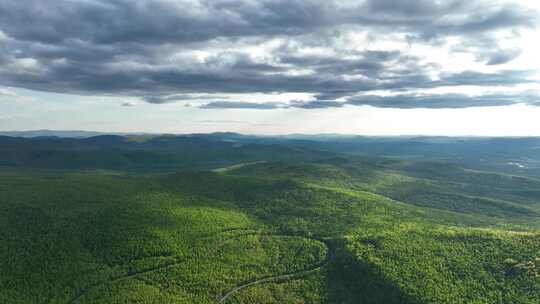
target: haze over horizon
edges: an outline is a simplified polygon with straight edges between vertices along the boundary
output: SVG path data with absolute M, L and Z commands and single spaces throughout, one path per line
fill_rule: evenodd
M 220 131 L 270 135 L 300 133 L 307 134 L 331 133 L 370 135 L 520 136 L 540 136 L 540 83 L 539 36 L 540 4 L 536 1 L 423 1 L 366 0 L 362 1 L 252 1 L 248 0 L 178 1 L 75 0 L 71 1 L 0 1 L 0 131 L 48 129 L 113 132 L 184 133 L 204 133 Z

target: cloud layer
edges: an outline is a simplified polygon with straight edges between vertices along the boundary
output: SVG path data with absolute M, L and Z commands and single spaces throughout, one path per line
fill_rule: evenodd
M 270 109 L 287 107 L 320 108 L 364 104 L 383 107 L 461 107 L 528 102 L 530 98 L 494 98 L 492 93 L 478 98 L 455 95 L 435 98 L 413 92 L 453 86 L 476 86 L 482 88 L 504 87 L 536 82 L 533 71 L 504 66 L 521 56 L 521 48 L 501 46 L 501 41 L 520 36 L 520 31 L 537 27 L 538 13 L 511 2 L 456 0 L 442 1 L 420 0 L 375 0 L 353 1 L 301 0 L 222 0 L 176 1 L 90 0 L 54 1 L 21 0 L 17 1 L 0 1 L 0 85 L 43 91 L 89 95 L 112 95 L 136 97 L 154 104 L 197 99 L 200 107 L 209 109 L 224 108 Z M 277 93 L 305 93 L 314 96 L 311 102 L 246 102 L 222 98 L 230 94 Z M 474 57 L 475 66 L 449 70 L 445 61 L 438 60 L 433 54 L 441 50 L 454 54 L 464 54 Z M 382 97 L 376 93 L 381 91 L 390 92 L 397 97 Z M 418 45 L 421 51 L 410 50 L 410 45 Z

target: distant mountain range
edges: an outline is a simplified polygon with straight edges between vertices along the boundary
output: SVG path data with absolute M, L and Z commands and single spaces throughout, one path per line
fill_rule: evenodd
M 102 135 L 108 134 L 112 134 L 121 135 L 120 133 L 106 133 L 90 131 L 70 130 L 31 130 L 29 131 L 0 131 L 0 136 L 23 137 L 27 138 L 40 137 L 54 137 L 77 138 L 84 138 Z
M 336 155 L 358 155 L 376 157 L 386 157 L 410 160 L 451 162 L 473 169 L 488 171 L 495 171 L 540 177 L 540 138 L 536 137 L 455 137 L 433 136 L 366 136 L 331 134 L 267 136 L 247 135 L 230 132 L 219 132 L 207 134 L 177 134 L 109 133 L 102 132 L 37 130 L 26 131 L 0 132 L 0 166 L 92 168 L 121 169 L 131 168 L 162 169 L 167 166 L 172 170 L 185 167 L 210 168 L 244 162 L 263 161 L 292 161 L 327 158 Z
M 332 141 L 341 140 L 351 140 L 369 142 L 401 141 L 430 142 L 434 143 L 453 142 L 464 140 L 482 140 L 499 138 L 504 139 L 536 139 L 540 137 L 498 137 L 476 136 L 434 136 L 412 135 L 386 136 L 371 136 L 348 134 L 336 134 L 332 133 L 308 134 L 266 135 L 250 135 L 231 132 L 198 133 L 188 134 L 147 133 L 143 132 L 106 132 L 75 130 L 55 130 L 41 129 L 39 130 L 13 131 L 0 131 L 0 136 L 21 137 L 25 138 L 44 137 L 75 138 L 85 138 L 104 135 L 117 135 L 121 136 L 136 135 L 155 135 L 153 136 L 166 135 L 195 136 L 207 136 L 225 138 L 264 138 L 300 140 Z

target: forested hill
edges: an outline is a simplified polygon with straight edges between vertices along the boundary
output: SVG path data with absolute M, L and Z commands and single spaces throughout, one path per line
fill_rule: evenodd
M 210 169 L 229 165 L 234 163 L 265 160 L 275 160 L 296 161 L 316 159 L 329 156 L 330 152 L 317 151 L 308 147 L 300 147 L 270 143 L 254 143 L 250 141 L 234 140 L 215 135 L 188 135 L 184 136 L 164 135 L 160 136 L 146 135 L 132 135 L 128 136 L 110 135 L 102 135 L 85 138 L 35 137 L 27 138 L 0 136 L 0 166 L 63 169 L 108 169 L 154 171 L 185 169 Z
M 114 135 L 100 134 L 95 137 L 93 132 L 67 131 L 62 132 L 45 130 L 32 132 L 4 132 L 4 134 L 16 135 L 25 137 L 0 136 L 0 165 L 15 166 L 60 167 L 63 163 L 73 168 L 98 167 L 112 169 L 145 169 L 184 168 L 188 167 L 211 168 L 235 163 L 262 160 L 314 160 L 326 157 L 332 154 L 388 157 L 406 160 L 436 161 L 458 164 L 466 168 L 540 177 L 540 138 L 493 138 L 471 137 L 374 137 L 331 135 L 253 136 L 226 132 L 206 134 L 177 135 L 127 134 Z M 107 162 L 102 158 L 113 158 L 114 162 Z M 103 152 L 107 157 L 98 157 Z
M 524 149 L 513 143 L 498 156 L 502 162 L 511 154 L 527 158 L 527 168 L 500 167 L 490 161 L 478 166 L 458 158 L 448 161 L 448 153 L 437 150 L 446 145 L 453 151 L 461 150 L 460 143 L 449 143 L 447 139 L 424 145 L 430 149 L 402 155 L 398 151 L 414 151 L 406 139 L 363 139 L 354 143 L 340 143 L 341 139 L 257 137 L 226 133 L 182 136 L 106 135 L 84 138 L 39 137 L 35 138 L 0 137 L 0 303 L 21 304 L 151 303 L 206 304 L 218 303 L 409 304 L 463 304 L 474 303 L 537 304 L 540 297 L 540 180 L 533 169 L 535 139 L 523 139 Z M 497 154 L 492 151 L 478 150 L 467 155 L 467 160 Z M 380 150 L 385 144 L 394 149 Z

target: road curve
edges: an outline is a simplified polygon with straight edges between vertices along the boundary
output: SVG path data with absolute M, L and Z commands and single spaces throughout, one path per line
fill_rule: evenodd
M 274 276 L 270 276 L 253 280 L 249 282 L 239 285 L 229 291 L 218 300 L 218 304 L 223 304 L 230 297 L 241 290 L 247 288 L 251 286 L 256 285 L 272 282 L 283 281 L 302 277 L 314 272 L 318 270 L 327 265 L 330 259 L 330 248 L 326 242 L 316 239 L 308 238 L 304 237 L 304 238 L 317 241 L 323 243 L 327 249 L 325 258 L 321 261 L 315 264 L 314 264 L 303 270 L 298 271 Z M 276 236 L 284 236 L 282 235 L 273 235 Z
M 91 290 L 100 286 L 107 284 L 121 281 L 137 277 L 138 276 L 155 272 L 162 270 L 171 268 L 179 265 L 183 263 L 188 260 L 184 259 L 176 262 L 167 264 L 162 266 L 150 268 L 135 272 L 131 272 L 121 276 L 114 277 L 108 280 L 95 283 L 87 287 L 82 289 L 73 297 L 65 304 L 73 304 L 77 303 L 82 298 Z M 211 238 L 216 237 L 225 233 L 239 231 L 245 231 L 249 234 L 254 234 L 255 232 L 249 229 L 245 228 L 229 228 L 220 231 L 216 233 L 200 236 L 199 239 L 203 240 Z M 48 303 L 51 301 L 49 300 L 44 303 Z M 164 255 L 159 257 L 165 257 Z
M 83 289 L 74 297 L 69 300 L 66 304 L 74 304 L 78 302 L 83 296 L 87 294 L 90 290 L 108 283 L 112 283 L 134 278 L 141 275 L 152 273 L 162 270 L 171 268 L 180 265 L 187 260 L 182 260 L 180 261 L 161 266 L 147 269 L 135 272 L 131 272 L 125 275 L 114 277 L 109 280 L 101 282 L 96 283 L 88 287 Z
M 229 291 L 219 299 L 218 303 L 221 304 L 234 294 L 241 290 L 254 285 L 286 280 L 302 277 L 318 270 L 327 264 L 330 259 L 330 249 L 327 243 L 322 240 L 294 235 L 285 235 L 273 234 L 266 232 L 258 232 L 246 229 L 230 229 L 215 234 L 212 236 L 217 236 L 225 232 L 246 230 L 246 233 L 232 236 L 228 238 L 228 241 L 235 238 L 250 235 L 255 235 L 281 237 L 298 237 L 323 243 L 327 249 L 325 258 L 319 262 L 310 266 L 303 270 L 274 276 L 270 276 L 257 279 L 242 284 Z M 98 287 L 108 284 L 122 281 L 134 278 L 143 275 L 175 267 L 187 261 L 187 258 L 176 262 L 170 263 L 162 266 L 150 268 L 135 272 L 131 272 L 121 276 L 114 277 L 106 281 L 98 282 L 80 290 L 74 297 L 69 300 L 66 304 L 75 304 L 91 290 Z M 222 243 L 216 247 L 220 247 L 224 244 Z

